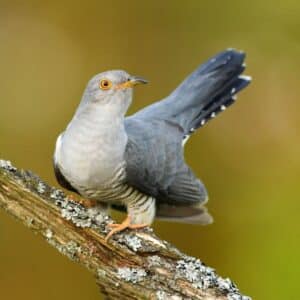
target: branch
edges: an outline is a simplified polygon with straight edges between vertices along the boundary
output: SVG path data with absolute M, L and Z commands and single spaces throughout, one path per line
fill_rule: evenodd
M 106 299 L 157 299 L 161 300 L 170 299 L 216 299 L 245 300 L 250 298 L 241 295 L 236 286 L 228 279 L 223 279 L 217 275 L 213 269 L 204 265 L 200 260 L 183 254 L 171 245 L 155 236 L 151 229 L 147 229 L 136 231 L 126 231 L 112 237 L 107 244 L 104 239 L 107 232 L 106 226 L 113 221 L 105 213 L 95 209 L 87 209 L 67 198 L 63 192 L 47 185 L 40 178 L 29 171 L 19 170 L 12 166 L 8 161 L 0 160 L 0 207 L 35 232 L 39 234 L 51 245 L 68 258 L 84 266 L 93 273 L 102 293 L 106 295 Z

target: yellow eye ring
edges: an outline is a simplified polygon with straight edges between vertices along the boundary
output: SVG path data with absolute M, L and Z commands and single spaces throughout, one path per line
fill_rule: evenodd
M 112 84 L 112 83 L 111 81 L 107 79 L 104 79 L 100 81 L 99 86 L 102 90 L 107 90 L 111 88 Z

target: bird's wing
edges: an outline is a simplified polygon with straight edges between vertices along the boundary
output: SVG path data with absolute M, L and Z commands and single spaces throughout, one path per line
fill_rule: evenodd
M 128 141 L 125 156 L 127 167 L 127 183 L 143 192 L 156 198 L 158 206 L 157 215 L 162 217 L 174 219 L 175 218 L 182 219 L 196 215 L 202 214 L 203 210 L 202 206 L 207 200 L 207 193 L 203 184 L 196 177 L 184 161 L 182 143 L 183 130 L 178 126 L 169 122 L 158 120 L 147 121 L 134 117 L 128 117 L 125 122 Z M 190 222 L 205 223 L 202 221 L 196 221 L 188 220 Z

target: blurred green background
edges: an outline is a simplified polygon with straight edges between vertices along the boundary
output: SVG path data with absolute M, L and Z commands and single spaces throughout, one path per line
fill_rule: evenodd
M 190 72 L 210 56 L 230 46 L 247 51 L 247 73 L 253 76 L 253 83 L 239 95 L 238 103 L 195 134 L 186 147 L 187 160 L 206 185 L 210 195 L 209 208 L 215 219 L 215 224 L 205 227 L 156 222 L 154 228 L 159 236 L 173 243 L 188 254 L 196 256 L 217 270 L 219 274 L 233 279 L 244 293 L 256 299 L 299 299 L 300 252 L 299 205 L 300 151 L 299 85 L 300 65 L 300 1 L 203 1 L 199 0 L 145 1 L 4 1 L 0 0 L 0 157 L 11 160 L 16 166 L 33 170 L 51 184 L 57 185 L 52 172 L 52 155 L 56 137 L 63 130 L 77 106 L 86 83 L 93 74 L 109 69 L 120 68 L 149 79 L 151 84 L 137 89 L 131 113 L 167 95 Z M 88 299 L 100 299 L 94 280 L 88 272 L 63 257 L 43 241 L 4 213 L 0 211 L 0 299 Z

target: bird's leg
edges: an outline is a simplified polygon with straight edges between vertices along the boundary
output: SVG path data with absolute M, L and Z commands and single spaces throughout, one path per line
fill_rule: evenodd
M 97 201 L 95 200 L 90 199 L 80 198 L 79 199 L 75 197 L 72 195 L 68 195 L 68 198 L 72 201 L 77 203 L 85 207 L 86 208 L 91 208 L 97 206 Z
M 144 198 L 147 196 L 140 198 L 140 201 L 129 202 L 127 206 L 127 212 L 128 214 L 126 219 L 120 224 L 111 224 L 107 225 L 112 229 L 106 237 L 105 239 L 106 241 L 114 234 L 123 230 L 127 228 L 132 229 L 137 229 L 146 227 L 151 225 L 155 216 L 155 199 L 151 197 L 147 199 Z
M 131 229 L 138 229 L 143 228 L 149 226 L 149 224 L 131 224 L 131 217 L 128 215 L 124 221 L 120 224 L 108 224 L 108 227 L 113 229 L 107 234 L 107 235 L 105 238 L 106 241 L 108 241 L 110 237 L 116 233 L 124 230 L 128 228 Z

